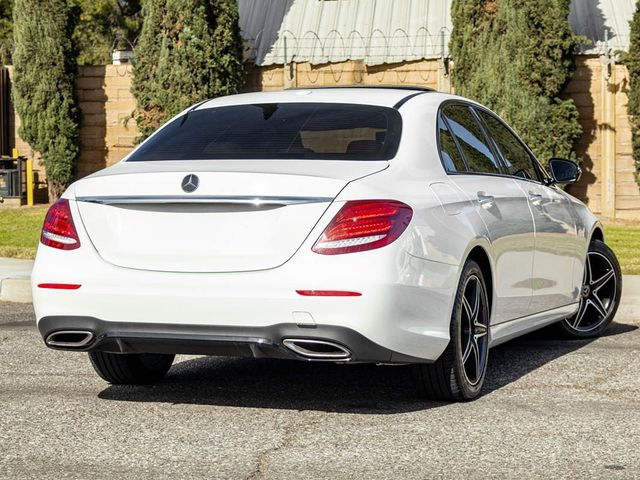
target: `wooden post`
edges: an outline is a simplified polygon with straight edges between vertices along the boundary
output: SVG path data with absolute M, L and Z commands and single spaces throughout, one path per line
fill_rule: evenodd
M 283 39 L 284 45 L 284 63 L 283 67 L 284 73 L 283 83 L 284 89 L 295 88 L 297 85 L 296 76 L 297 72 L 295 60 L 294 56 L 290 59 L 288 59 L 287 37 L 285 35 Z
M 615 219 L 616 215 L 616 87 L 616 72 L 615 65 L 603 65 L 602 70 L 602 117 L 601 132 L 602 136 L 601 147 L 601 204 L 602 216 L 609 219 Z
M 290 63 L 284 65 L 284 89 L 294 88 L 297 87 L 297 72 L 296 63 L 292 62 L 288 62 Z
M 438 61 L 437 91 L 445 93 L 452 93 L 452 88 L 450 78 L 450 72 L 451 64 L 448 59 Z

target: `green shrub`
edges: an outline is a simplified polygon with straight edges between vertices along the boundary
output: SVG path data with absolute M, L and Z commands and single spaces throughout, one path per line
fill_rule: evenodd
M 71 0 L 76 7 L 79 16 L 77 25 L 73 35 L 73 40 L 78 50 L 78 65 L 103 65 L 112 63 L 112 53 L 114 49 L 121 49 L 128 50 L 132 48 L 141 27 L 140 0 Z
M 636 4 L 636 10 L 630 24 L 630 39 L 629 52 L 624 56 L 624 60 L 627 67 L 629 75 L 628 96 L 628 112 L 632 129 L 632 146 L 633 154 L 636 170 L 636 179 L 640 185 L 640 81 L 640 0 Z
M 167 120 L 190 105 L 200 100 L 238 92 L 244 78 L 244 69 L 242 59 L 242 45 L 239 33 L 237 6 L 235 0 L 146 0 L 143 5 L 143 22 L 142 31 L 134 52 L 134 74 L 132 90 L 137 102 L 137 108 L 134 114 L 142 139 L 146 137 Z
M 78 156 L 78 113 L 73 94 L 73 81 L 76 68 L 75 60 L 76 56 L 71 39 L 74 23 L 68 3 L 64 0 L 15 0 L 13 13 L 15 49 L 13 53 L 14 75 L 12 92 L 15 108 L 22 122 L 19 134 L 42 157 L 47 177 L 50 200 L 58 198 L 73 180 L 75 163 Z
M 452 7 L 453 28 L 450 47 L 454 63 L 452 78 L 456 93 L 473 99 L 489 107 L 510 123 L 544 164 L 553 156 L 570 157 L 582 132 L 578 119 L 578 112 L 572 100 L 564 99 L 561 94 L 574 69 L 574 53 L 579 39 L 571 31 L 568 21 L 570 0 L 503 0 L 499 1 L 453 0 Z

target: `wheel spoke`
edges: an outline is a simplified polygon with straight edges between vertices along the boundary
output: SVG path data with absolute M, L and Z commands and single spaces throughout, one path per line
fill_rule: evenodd
M 473 345 L 472 337 L 470 335 L 462 357 L 462 362 L 464 366 L 467 362 L 471 353 L 472 353 Z
M 478 281 L 476 279 L 474 287 L 474 306 L 472 314 L 472 320 L 475 325 L 475 323 L 479 315 L 480 309 L 480 289 Z
M 607 316 L 607 310 L 598 296 L 594 292 L 593 294 L 588 300 L 591 304 L 599 313 L 603 318 Z
M 472 342 L 473 347 L 472 347 L 474 359 L 475 368 L 474 369 L 475 377 L 474 381 L 478 379 L 480 375 L 480 359 L 479 357 L 480 353 L 479 348 L 476 342 Z
M 578 311 L 575 316 L 574 319 L 572 326 L 575 330 L 576 329 L 578 328 L 583 318 L 588 306 L 588 300 L 582 299 L 580 303 Z
M 463 307 L 467 315 L 467 318 L 470 322 L 472 319 L 472 311 L 471 306 L 470 306 L 468 301 L 464 295 L 463 294 L 462 301 Z
M 587 258 L 585 263 L 585 267 L 584 284 L 586 285 L 590 285 L 592 280 L 592 272 L 591 259 L 589 254 L 588 253 Z
M 615 273 L 613 269 L 612 269 L 608 271 L 603 275 L 597 279 L 596 280 L 592 280 L 591 285 L 592 291 L 596 291 L 601 288 L 606 284 L 613 278 L 615 277 Z

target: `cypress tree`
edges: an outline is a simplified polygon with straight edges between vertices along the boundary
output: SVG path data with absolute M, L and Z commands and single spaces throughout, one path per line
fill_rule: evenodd
M 78 155 L 78 113 L 73 94 L 73 81 L 76 68 L 74 51 L 71 40 L 74 24 L 69 6 L 65 0 L 15 0 L 13 13 L 15 49 L 13 53 L 14 79 L 12 91 L 14 104 L 22 123 L 19 134 L 42 157 L 47 177 L 50 201 L 58 198 L 73 180 L 75 163 Z
M 573 101 L 562 98 L 562 90 L 570 79 L 574 69 L 574 53 L 579 39 L 571 31 L 568 21 L 570 0 L 542 0 L 535 2 L 524 0 L 453 0 L 452 7 L 453 28 L 450 47 L 455 65 L 452 78 L 456 93 L 483 103 L 500 115 L 520 134 L 544 164 L 553 156 L 568 157 L 573 153 L 575 145 L 582 132 L 578 119 L 578 112 Z
M 143 3 L 143 27 L 138 43 L 134 51 L 134 74 L 132 90 L 138 105 L 134 115 L 141 133 L 141 139 L 145 138 L 164 122 L 190 105 L 200 100 L 238 92 L 244 78 L 241 43 L 239 32 L 236 0 L 148 0 Z
M 11 64 L 12 33 L 12 6 L 13 0 L 0 0 L 0 65 Z
M 640 185 L 640 81 L 640 0 L 636 4 L 636 10 L 630 23 L 630 39 L 629 52 L 624 56 L 624 60 L 627 67 L 629 75 L 628 96 L 628 112 L 632 129 L 632 146 L 633 154 L 636 170 L 636 179 Z
M 208 0 L 211 7 L 211 14 L 214 21 L 213 33 L 214 59 L 216 66 L 212 80 L 210 97 L 238 93 L 244 83 L 245 75 L 243 56 L 243 45 L 240 33 L 237 0 Z

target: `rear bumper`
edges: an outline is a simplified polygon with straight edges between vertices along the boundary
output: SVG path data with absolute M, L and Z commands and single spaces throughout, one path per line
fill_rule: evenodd
M 169 344 L 177 353 L 218 354 L 232 343 L 225 337 L 241 337 L 242 351 L 266 350 L 270 344 L 278 351 L 282 346 L 281 325 L 294 326 L 296 337 L 317 338 L 322 336 L 347 346 L 369 342 L 382 348 L 384 353 L 362 354 L 353 346 L 356 361 L 388 362 L 391 357 L 417 359 L 426 362 L 436 360 L 448 345 L 451 311 L 459 274 L 459 266 L 426 260 L 408 254 L 407 242 L 413 241 L 413 235 L 407 235 L 391 245 L 375 250 L 344 255 L 318 255 L 310 249 L 320 233 L 314 232 L 287 263 L 275 269 L 228 273 L 186 273 L 128 269 L 109 264 L 100 257 L 82 228 L 77 228 L 82 248 L 63 252 L 40 244 L 31 278 L 35 313 L 41 332 L 73 328 L 76 318 L 93 319 L 86 324 L 100 329 L 95 336 L 121 338 L 120 344 L 143 351 Z M 316 297 L 299 295 L 296 290 L 339 290 L 360 292 L 360 297 Z M 82 285 L 76 290 L 58 290 L 38 287 L 52 282 Z M 345 332 L 354 332 L 367 341 L 356 341 Z M 118 336 L 125 324 L 129 337 Z M 267 342 L 253 342 L 254 337 Z M 197 335 L 217 337 L 203 339 Z
M 322 361 L 400 363 L 420 363 L 426 360 L 394 352 L 373 342 L 354 330 L 338 326 L 325 326 L 301 327 L 296 324 L 285 323 L 264 327 L 244 327 L 222 326 L 109 322 L 92 317 L 74 316 L 51 316 L 42 318 L 38 324 L 38 328 L 48 347 L 60 350 L 85 351 L 101 351 L 117 353 L 157 353 L 211 355 Z M 286 339 L 303 339 L 325 341 L 340 345 L 349 352 L 349 356 L 343 359 L 325 358 L 312 358 L 298 354 L 284 345 Z M 91 333 L 91 341 L 76 348 L 61 347 L 49 344 L 47 340 L 58 332 L 64 331 L 85 332 Z

